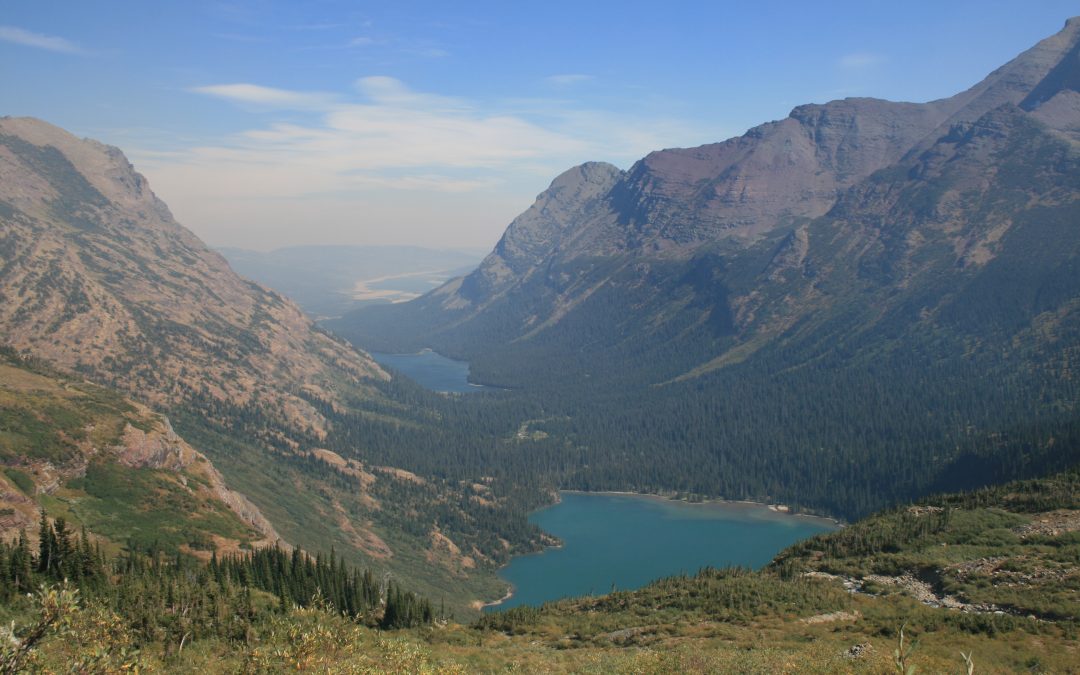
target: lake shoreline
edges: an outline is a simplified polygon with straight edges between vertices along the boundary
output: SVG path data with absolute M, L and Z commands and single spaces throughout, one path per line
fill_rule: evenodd
M 787 505 L 781 504 L 759 502 L 750 500 L 733 500 L 714 498 L 692 501 L 672 495 L 611 490 L 595 491 L 566 489 L 557 491 L 555 502 L 551 506 L 561 503 L 560 493 L 566 493 L 590 495 L 609 495 L 626 496 L 652 499 L 692 506 L 725 505 L 753 507 L 761 507 L 780 515 L 826 521 L 838 528 L 846 528 L 846 523 L 833 517 L 803 512 L 793 512 Z
M 482 603 L 480 606 L 481 610 L 500 605 L 509 600 L 513 597 L 516 590 L 514 586 L 510 585 L 505 595 L 501 598 L 494 601 Z
M 468 362 L 454 359 L 427 347 L 416 352 L 389 352 L 369 351 L 368 353 L 382 368 L 391 370 L 427 390 L 445 396 L 456 396 L 475 393 L 504 391 L 501 387 L 470 381 L 470 371 Z
M 746 500 L 709 499 L 698 501 L 677 498 L 672 495 L 609 490 L 605 491 L 571 490 L 558 490 L 551 493 L 552 502 L 530 512 L 529 517 L 555 507 L 563 503 L 563 495 L 604 496 L 625 497 L 678 506 L 710 508 L 725 507 L 734 511 L 750 514 L 749 518 L 757 518 L 763 523 L 785 521 L 796 515 L 801 520 L 826 526 L 830 529 L 844 527 L 843 523 L 833 518 L 803 513 L 793 513 L 784 505 L 764 503 Z M 556 535 L 544 530 L 545 539 L 556 541 L 545 545 L 539 550 L 512 556 L 511 560 L 496 571 L 497 575 L 512 565 L 515 561 L 525 558 L 542 555 L 564 547 L 565 542 Z M 483 611 L 498 607 L 514 598 L 518 590 L 510 580 L 502 579 L 508 583 L 507 593 L 500 599 L 488 601 L 478 601 L 473 606 Z

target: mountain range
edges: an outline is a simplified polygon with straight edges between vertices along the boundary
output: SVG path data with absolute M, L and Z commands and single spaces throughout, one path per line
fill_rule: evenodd
M 180 505 L 166 541 L 176 551 L 236 550 L 274 541 L 311 550 L 332 549 L 470 613 L 470 604 L 502 592 L 493 572 L 515 554 L 539 550 L 549 540 L 525 519 L 528 511 L 553 499 L 554 487 L 773 501 L 849 519 L 930 492 L 1050 473 L 1080 460 L 1075 367 L 1080 341 L 1080 184 L 1080 20 L 1062 29 L 958 96 L 924 104 L 855 99 L 797 107 L 789 117 L 719 144 L 654 152 L 626 171 L 593 162 L 566 171 L 514 222 L 478 268 L 411 302 L 372 306 L 318 326 L 291 300 L 235 273 L 224 259 L 176 222 L 120 151 L 29 118 L 0 118 L 0 330 L 5 348 L 0 395 L 3 525 L 9 536 L 30 524 L 37 509 L 82 523 L 114 546 L 143 545 L 159 514 L 117 521 L 116 514 L 157 514 L 155 497 Z M 459 397 L 435 395 L 386 370 L 322 325 L 366 348 L 402 352 L 427 347 L 471 361 L 473 378 L 503 390 Z
M 10 473 L 3 481 L 7 536 L 36 521 L 35 511 L 46 506 L 51 517 L 72 517 L 115 544 L 151 545 L 154 538 L 135 521 L 119 527 L 107 515 L 141 513 L 153 505 L 139 500 L 168 492 L 187 505 L 173 511 L 175 536 L 163 536 L 173 550 L 203 550 L 218 535 L 221 551 L 264 540 L 320 551 L 333 549 L 468 612 L 469 603 L 497 592 L 493 569 L 514 552 L 539 547 L 540 533 L 524 524 L 524 510 L 508 517 L 498 484 L 417 475 L 395 463 L 403 447 L 415 453 L 449 443 L 433 409 L 403 404 L 390 376 L 365 354 L 316 326 L 292 300 L 236 274 L 223 258 L 178 223 L 120 151 L 32 118 L 0 118 L 0 332 L 11 363 L 4 366 L 5 404 L 0 407 L 0 453 Z M 137 473 L 149 493 L 121 487 Z M 40 362 L 50 371 L 32 376 L 23 371 Z M 112 505 L 88 512 L 86 498 Z M 217 530 L 201 522 L 216 512 Z
M 1055 429 L 1075 421 L 1080 274 L 1080 183 L 1080 19 L 1070 19 L 1065 27 L 954 97 L 920 104 L 854 98 L 795 108 L 785 120 L 767 123 L 723 143 L 653 152 L 627 170 L 592 162 L 567 170 L 512 224 L 478 269 L 408 303 L 360 309 L 326 325 L 358 345 L 386 352 L 429 348 L 470 362 L 473 378 L 543 402 L 546 414 L 529 428 L 568 440 L 584 460 L 558 477 L 562 484 L 594 489 L 671 490 L 736 498 L 778 499 L 849 516 L 965 478 L 973 484 L 997 479 L 1019 466 L 1067 465 L 1077 454 L 1054 445 Z
M 30 118 L 0 117 L 0 601 L 22 623 L 35 612 L 27 591 L 44 582 L 36 626 L 4 633 L 0 669 L 13 670 L 26 658 L 47 669 L 135 670 L 141 660 L 165 670 L 490 671 L 711 672 L 878 671 L 915 664 L 944 672 L 963 662 L 1030 671 L 1071 667 L 1077 609 L 1080 304 L 1080 18 L 954 97 L 922 104 L 856 99 L 796 107 L 789 116 L 722 143 L 653 152 L 626 170 L 590 162 L 563 172 L 509 228 L 479 267 L 409 302 L 375 305 L 317 324 L 319 297 L 304 306 L 241 275 L 177 221 L 119 150 Z M 764 570 L 703 570 L 641 588 L 486 615 L 470 627 L 446 619 L 471 618 L 506 589 L 494 573 L 512 557 L 557 543 L 527 520 L 529 512 L 558 498 L 555 489 L 618 490 L 686 498 L 753 499 L 853 521 L 881 508 L 887 510 L 785 550 Z M 363 348 L 406 353 L 428 347 L 470 362 L 473 379 L 499 388 L 463 396 L 432 393 L 374 362 Z M 295 293 L 313 292 L 285 270 L 297 260 L 327 260 L 326 250 L 300 249 L 267 255 L 228 251 L 238 267 Z M 313 293 L 359 279 L 374 283 L 396 270 L 353 270 L 360 252 L 343 250 Z M 903 643 L 906 627 L 927 637 L 923 652 Z M 358 624 L 415 631 L 390 639 Z

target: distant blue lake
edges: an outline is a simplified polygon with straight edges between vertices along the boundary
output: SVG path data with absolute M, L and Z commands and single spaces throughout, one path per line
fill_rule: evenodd
M 602 493 L 563 492 L 560 503 L 533 513 L 529 520 L 562 540 L 564 545 L 538 554 L 514 558 L 498 575 L 514 587 L 512 598 L 491 609 L 503 609 L 523 604 L 534 605 L 561 598 L 610 592 L 613 585 L 620 590 L 636 589 L 656 579 L 681 573 L 695 574 L 702 567 L 742 566 L 756 568 L 764 566 L 782 549 L 798 541 L 836 527 L 829 520 L 781 514 L 759 505 L 722 503 L 692 504 L 653 497 Z
M 377 363 L 400 372 L 424 387 L 434 391 L 448 393 L 472 393 L 494 388 L 468 383 L 469 366 L 467 362 L 454 360 L 429 350 L 424 350 L 416 354 L 390 354 L 371 352 L 371 356 Z

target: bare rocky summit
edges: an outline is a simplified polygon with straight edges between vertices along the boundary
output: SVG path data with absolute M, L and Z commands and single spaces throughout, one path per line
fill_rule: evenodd
M 751 339 L 764 315 L 787 317 L 763 327 L 778 332 L 798 321 L 797 310 L 815 307 L 819 294 L 812 287 L 778 297 L 777 287 L 788 269 L 808 270 L 806 261 L 818 258 L 815 274 L 835 266 L 819 257 L 836 253 L 808 234 L 809 223 L 827 218 L 839 207 L 845 215 L 858 208 L 874 209 L 874 217 L 887 218 L 891 209 L 911 210 L 907 191 L 873 178 L 881 172 L 924 171 L 904 178 L 910 185 L 934 179 L 965 181 L 968 190 L 987 190 L 995 173 L 984 171 L 1005 148 L 987 141 L 978 155 L 973 144 L 963 143 L 964 177 L 947 160 L 961 134 L 994 127 L 1036 124 L 1045 132 L 1074 144 L 1080 136 L 1080 19 L 1070 19 L 1059 33 L 1043 40 L 962 93 L 929 103 L 899 103 L 861 97 L 796 107 L 787 118 L 757 126 L 738 138 L 697 147 L 654 151 L 623 173 L 608 165 L 589 163 L 566 171 L 510 226 L 494 250 L 472 274 L 451 281 L 424 298 L 395 307 L 365 309 L 332 325 L 363 344 L 437 347 L 471 357 L 478 336 L 507 343 L 529 340 L 559 324 L 592 298 L 638 290 L 636 283 L 655 286 L 655 275 L 701 280 L 700 259 L 720 255 L 727 270 L 753 265 L 765 274 L 751 283 L 734 283 L 729 273 L 707 273 L 732 294 L 714 312 L 717 284 L 690 289 L 701 301 L 688 304 L 716 319 L 723 312 L 732 317 L 718 321 Z M 960 266 L 987 261 L 1005 230 L 971 220 L 973 230 L 955 229 L 947 244 L 956 249 Z M 633 306 L 639 329 L 667 320 L 685 298 L 647 300 L 636 294 Z M 964 220 L 973 201 L 962 201 L 958 186 L 940 207 L 942 219 Z M 912 233 L 911 243 L 919 249 L 922 235 Z M 944 238 L 934 235 L 923 238 L 941 245 Z M 424 334 L 424 345 L 409 336 Z
M 171 406 L 199 398 L 238 406 L 266 405 L 299 429 L 322 434 L 324 422 L 308 400 L 315 399 L 340 405 L 343 390 L 364 391 L 370 382 L 388 377 L 372 360 L 316 329 L 292 301 L 235 275 L 224 259 L 179 224 L 118 149 L 75 137 L 47 123 L 28 118 L 0 118 L 0 246 L 3 263 L 0 279 L 0 331 L 7 345 L 120 388 L 155 406 Z

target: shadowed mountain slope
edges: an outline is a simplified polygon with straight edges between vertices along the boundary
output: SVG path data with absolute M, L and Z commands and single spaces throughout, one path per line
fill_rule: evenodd
M 916 494 L 946 474 L 960 447 L 1035 423 L 1065 424 L 1075 416 L 1075 362 L 1080 301 L 1080 198 L 1078 60 L 1080 21 L 1076 20 L 959 95 L 924 105 L 855 99 L 796 108 L 789 117 L 720 144 L 651 153 L 625 173 L 606 165 L 586 164 L 562 174 L 510 228 L 478 270 L 408 304 L 362 310 L 328 325 L 365 348 L 406 351 L 426 347 L 470 361 L 475 380 L 514 389 L 519 396 L 543 402 L 547 416 L 528 428 L 566 439 L 581 454 L 578 466 L 558 473 L 563 484 L 616 489 L 671 490 L 801 502 L 848 514 Z M 1067 460 L 1043 446 L 1034 462 Z

